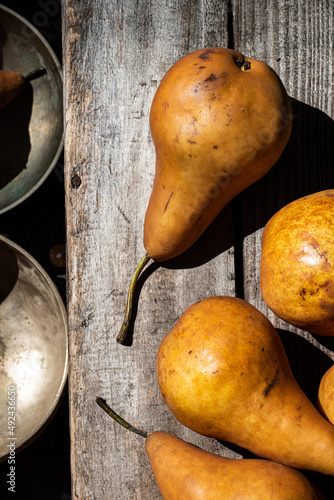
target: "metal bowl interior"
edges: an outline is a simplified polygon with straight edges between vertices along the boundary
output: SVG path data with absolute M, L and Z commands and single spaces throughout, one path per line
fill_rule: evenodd
M 12 208 L 26 199 L 42 184 L 54 167 L 63 149 L 63 91 L 61 67 L 52 49 L 42 35 L 25 19 L 3 5 L 0 5 L 0 69 L 16 71 L 22 74 L 26 74 L 42 66 L 46 68 L 46 74 L 30 83 L 19 96 L 6 106 L 0 110 L 0 214 Z
M 14 442 L 16 451 L 26 447 L 46 426 L 57 407 L 67 379 L 68 361 L 67 325 L 65 307 L 57 289 L 49 277 L 37 262 L 24 250 L 0 235 L 0 273 L 1 277 L 0 288 L 0 460 L 4 460 L 10 452 L 9 443 Z

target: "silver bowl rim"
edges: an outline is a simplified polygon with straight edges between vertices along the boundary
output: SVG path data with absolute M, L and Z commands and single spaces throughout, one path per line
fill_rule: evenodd
M 37 438 L 39 434 L 44 428 L 53 415 L 60 401 L 67 380 L 69 368 L 68 329 L 66 308 L 58 290 L 48 274 L 35 258 L 24 249 L 0 233 L 0 239 L 17 253 L 21 254 L 30 261 L 39 272 L 45 280 L 50 288 L 56 300 L 63 320 L 65 340 L 65 360 L 63 373 L 58 390 L 53 402 L 48 411 L 36 426 L 33 431 L 15 444 L 17 452 L 18 451 L 26 446 L 32 441 L 34 437 Z M 0 462 L 4 460 L 8 456 L 8 452 L 0 454 Z
M 0 215 L 8 211 L 18 205 L 24 201 L 36 191 L 43 183 L 49 175 L 55 166 L 59 158 L 64 146 L 64 130 L 60 141 L 58 149 L 52 161 L 49 166 L 39 180 L 29 191 L 10 204 L 0 210 Z M 54 61 L 58 71 L 61 81 L 63 81 L 62 70 L 60 63 L 58 59 L 50 45 L 40 32 L 27 20 L 22 16 L 17 13 L 11 9 L 7 7 L 0 3 L 0 9 L 15 17 L 31 29 L 34 33 L 41 41 L 45 46 L 49 52 L 51 57 Z

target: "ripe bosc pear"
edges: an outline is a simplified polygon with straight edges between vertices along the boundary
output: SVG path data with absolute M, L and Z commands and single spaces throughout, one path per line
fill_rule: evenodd
M 334 425 L 334 365 L 332 365 L 325 373 L 321 379 L 318 391 L 318 408 L 320 412 L 330 423 Z
M 15 71 L 0 70 L 0 108 L 2 108 L 10 102 L 21 94 L 28 83 L 29 82 L 41 76 L 46 73 L 45 68 L 41 67 L 25 75 Z
M 279 317 L 287 322 L 312 333 L 330 336 L 334 335 L 334 188 L 306 196 L 293 201 L 281 209 L 269 220 L 264 229 L 262 237 L 262 248 L 260 272 L 261 291 L 264 300 L 270 309 Z
M 148 255 L 156 261 L 162 261 L 176 256 L 188 249 L 198 238 L 227 203 L 239 193 L 264 175 L 279 158 L 290 136 L 291 126 L 291 111 L 289 99 L 280 80 L 274 71 L 263 62 L 244 57 L 240 52 L 222 48 L 209 48 L 195 51 L 183 57 L 166 73 L 154 97 L 150 114 L 150 127 L 156 153 L 156 170 L 154 184 L 145 219 L 144 232 L 144 244 Z
M 239 193 L 265 175 L 279 158 L 287 143 L 291 133 L 291 105 L 283 84 L 275 72 L 266 63 L 243 56 L 240 52 L 223 48 L 206 48 L 187 54 L 175 63 L 164 76 L 155 94 L 150 111 L 150 128 L 156 155 L 155 179 L 144 222 L 144 243 L 146 254 L 137 267 L 130 289 L 130 293 L 142 268 L 151 259 L 160 262 L 176 257 L 185 251 L 196 241 L 224 207 Z M 123 343 L 131 309 L 127 309 L 123 326 L 117 340 Z
M 114 419 L 118 421 L 121 425 L 146 438 L 145 449 L 157 484 L 163 500 L 267 500 L 325 500 L 321 492 L 302 474 L 298 471 L 283 465 L 268 460 L 256 459 L 231 459 L 219 456 L 201 449 L 169 433 L 154 430 L 150 435 L 133 427 L 112 411 L 103 399 L 97 397 L 97 403 Z
M 268 319 L 248 302 L 232 297 L 219 296 L 207 298 L 190 306 L 163 340 L 159 348 L 156 365 L 159 387 L 164 400 L 173 414 L 182 424 L 201 434 L 237 444 L 261 457 L 273 460 L 295 468 L 308 469 L 334 476 L 334 427 L 325 420 L 307 398 L 294 378 L 278 333 Z

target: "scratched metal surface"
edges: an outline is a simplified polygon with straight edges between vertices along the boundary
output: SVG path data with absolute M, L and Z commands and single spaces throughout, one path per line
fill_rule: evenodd
M 59 158 L 63 148 L 63 94 L 62 73 L 60 64 L 52 48 L 38 30 L 24 18 L 8 7 L 0 5 L 0 67 L 4 70 L 16 71 L 24 75 L 42 66 L 46 68 L 46 74 L 30 83 L 16 99 L 0 110 L 0 214 L 11 209 L 22 202 L 36 190 L 45 180 L 52 171 Z

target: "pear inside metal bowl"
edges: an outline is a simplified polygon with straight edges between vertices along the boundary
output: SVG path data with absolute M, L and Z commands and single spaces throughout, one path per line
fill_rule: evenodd
M 2 461 L 12 453 L 22 449 L 41 433 L 56 410 L 67 379 L 68 363 L 67 327 L 65 307 L 59 293 L 50 278 L 39 264 L 27 252 L 5 237 L 0 236 L 0 404 L 0 460 Z
M 3 5 L 0 5 L 0 69 L 14 71 L 25 75 L 41 67 L 45 68 L 46 72 L 43 76 L 32 81 L 27 85 L 22 93 L 11 102 L 0 109 L 0 214 L 11 209 L 29 197 L 46 179 L 56 164 L 63 148 L 63 89 L 61 68 L 58 60 L 49 44 L 34 26 L 22 17 Z

